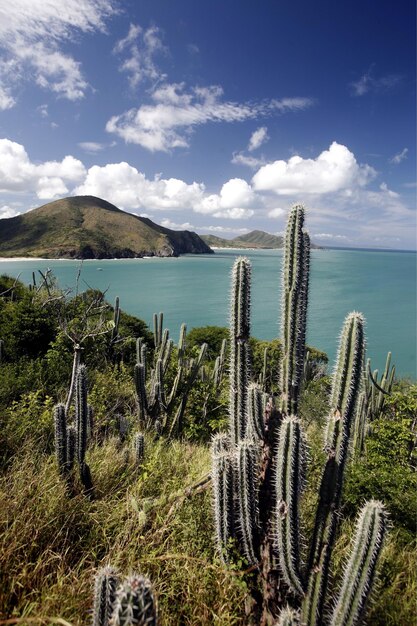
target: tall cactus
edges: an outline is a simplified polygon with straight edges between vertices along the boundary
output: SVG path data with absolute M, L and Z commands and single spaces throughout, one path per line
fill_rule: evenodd
M 286 230 L 283 268 L 282 293 L 283 314 L 282 319 L 283 354 L 281 366 L 280 378 L 282 393 L 282 410 L 288 414 L 296 414 L 297 410 L 302 378 L 305 352 L 306 327 L 309 280 L 310 244 L 309 236 L 303 229 L 305 212 L 303 205 L 295 205 L 290 212 Z
M 358 517 L 350 556 L 345 568 L 344 574 L 330 620 L 330 626 L 354 626 L 360 622 L 365 610 L 368 596 L 374 579 L 377 564 L 387 526 L 387 516 L 385 508 L 381 502 L 375 501 L 369 501 L 363 507 Z
M 247 389 L 250 379 L 250 351 L 249 347 L 250 331 L 250 315 L 251 263 L 247 258 L 241 257 L 235 261 L 232 271 L 232 285 L 230 321 L 230 427 L 232 440 L 236 444 L 245 437 L 246 423 Z
M 325 447 L 327 458 L 322 477 L 315 523 L 310 549 L 308 565 L 309 574 L 307 594 L 302 607 L 302 618 L 311 626 L 322 623 L 329 575 L 330 560 L 335 540 L 339 517 L 339 510 L 351 430 L 360 388 L 362 366 L 365 348 L 363 315 L 353 312 L 347 316 L 342 330 L 333 381 L 330 403 L 330 410 L 325 437 Z
M 214 517 L 218 550 L 220 555 L 223 560 L 227 561 L 230 540 L 234 537 L 234 509 L 233 505 L 235 464 L 234 456 L 230 448 L 230 440 L 221 434 L 213 438 L 212 455 L 212 473 L 214 504 Z
M 300 534 L 299 515 L 299 501 L 303 485 L 305 457 L 305 450 L 304 437 L 299 420 L 293 416 L 285 418 L 281 424 L 275 458 L 275 510 L 273 516 L 273 526 L 276 539 L 276 548 L 281 571 L 285 581 L 293 593 L 300 596 L 304 595 L 303 575 L 300 566 L 300 558 L 299 538 Z
M 343 482 L 361 381 L 365 347 L 363 315 L 351 312 L 344 321 L 333 379 L 325 437 L 326 461 L 322 475 L 314 526 L 306 565 L 302 560 L 301 524 L 299 519 L 300 497 L 304 481 L 305 457 L 305 439 L 300 421 L 296 416 L 304 367 L 310 248 L 308 235 L 303 231 L 304 209 L 298 205 L 291 210 L 287 230 L 283 277 L 283 358 L 280 366 L 281 388 L 281 410 L 277 411 L 272 400 L 256 385 L 250 383 L 249 342 L 250 263 L 245 259 L 237 259 L 232 274 L 231 328 L 230 431 L 213 438 L 213 479 L 217 544 L 223 552 L 231 536 L 236 539 L 246 560 L 259 571 L 258 585 L 253 594 L 260 624 L 278 623 L 282 625 L 324 626 L 331 601 L 330 566 L 340 515 Z M 365 591 L 372 583 L 378 551 L 384 532 L 384 513 L 371 502 L 361 515 L 351 559 L 348 565 L 331 626 L 355 626 L 362 615 L 366 602 Z M 232 494 L 230 490 L 231 463 L 235 465 Z M 230 520 L 235 521 L 235 528 L 229 527 Z M 294 607 L 282 608 L 289 601 Z
M 150 581 L 146 578 L 138 574 L 134 574 L 126 579 L 117 589 L 110 626 L 157 626 L 157 612 L 155 599 Z
M 97 571 L 94 583 L 94 592 L 93 613 L 92 626 L 109 626 L 110 620 L 113 610 L 119 578 L 117 571 L 113 568 L 109 566 L 105 566 Z

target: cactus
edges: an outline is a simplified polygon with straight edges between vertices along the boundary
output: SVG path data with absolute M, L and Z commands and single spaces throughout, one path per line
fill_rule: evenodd
M 144 435 L 141 433 L 137 433 L 133 440 L 133 447 L 135 464 L 140 467 L 144 458 Z
M 247 389 L 247 421 L 246 434 L 247 438 L 254 439 L 263 440 L 265 433 L 264 417 L 263 394 L 261 389 L 258 384 L 250 383 Z
M 114 601 L 119 580 L 117 571 L 109 565 L 98 570 L 95 576 L 94 589 L 93 614 L 92 626 L 109 626 L 110 619 L 112 614 Z
M 282 291 L 283 313 L 282 320 L 283 354 L 280 373 L 280 380 L 282 392 L 282 410 L 287 413 L 296 414 L 302 379 L 305 351 L 306 323 L 308 297 L 309 275 L 310 244 L 308 234 L 303 231 L 304 217 L 304 209 L 302 205 L 295 205 L 291 210 L 286 228 L 283 270 Z
M 369 501 L 363 507 L 358 517 L 350 556 L 346 565 L 342 582 L 330 619 L 330 626 L 354 626 L 360 623 L 364 613 L 369 593 L 374 579 L 377 562 L 382 546 L 383 539 L 387 528 L 387 516 L 384 505 L 377 501 Z
M 87 393 L 87 373 L 85 365 L 80 365 L 77 370 L 75 391 L 76 395 L 75 411 L 76 429 L 77 436 L 76 447 L 77 459 L 80 465 L 84 462 L 87 444 L 88 416 Z
M 299 420 L 293 416 L 284 418 L 280 428 L 275 460 L 275 509 L 273 517 L 273 525 L 276 542 L 277 555 L 284 580 L 294 594 L 302 596 L 304 592 L 303 579 L 300 566 L 299 533 L 299 499 L 301 494 L 304 475 L 305 453 L 304 437 Z
M 390 394 L 394 380 L 395 372 L 395 366 L 391 366 L 391 352 L 388 352 L 384 372 L 378 382 L 378 371 L 371 372 L 370 359 L 368 359 L 363 375 L 362 390 L 360 395 L 355 419 L 354 430 L 353 450 L 356 457 L 361 455 L 364 451 L 365 447 L 365 439 L 372 425 L 372 421 L 381 417 L 385 402 L 385 397 Z
M 156 605 L 150 581 L 146 578 L 137 574 L 133 574 L 127 578 L 117 590 L 110 626 L 156 626 L 157 622 L 157 616 Z
M 232 271 L 232 287 L 230 321 L 230 426 L 232 440 L 236 445 L 245 437 L 246 423 L 247 389 L 250 378 L 250 350 L 249 346 L 250 330 L 250 300 L 251 262 L 246 257 L 240 257 L 235 261 Z
M 299 626 L 300 622 L 299 620 L 299 616 L 298 612 L 294 611 L 291 607 L 287 606 L 281 612 L 276 626 Z
M 74 465 L 76 449 L 76 431 L 74 425 L 67 426 L 67 449 L 66 447 L 67 466 L 68 472 L 72 471 Z
M 355 312 L 349 314 L 343 325 L 329 404 L 329 412 L 325 432 L 325 450 L 327 457 L 322 475 L 314 526 L 306 565 L 301 560 L 300 538 L 299 501 L 304 481 L 305 447 L 303 431 L 296 413 L 303 379 L 309 274 L 309 237 L 303 230 L 304 209 L 295 205 L 290 214 L 287 229 L 283 276 L 283 355 L 280 371 L 281 394 L 280 411 L 275 410 L 273 398 L 251 382 L 248 344 L 250 324 L 249 314 L 250 266 L 246 259 L 237 259 L 232 275 L 231 330 L 230 423 L 229 434 L 216 435 L 212 444 L 215 523 L 218 547 L 224 551 L 231 536 L 237 539 L 239 548 L 250 565 L 255 566 L 259 573 L 253 592 L 253 599 L 258 612 L 256 618 L 261 624 L 274 623 L 278 617 L 281 625 L 323 626 L 329 611 L 330 577 L 330 564 L 338 526 L 344 476 L 361 382 L 365 345 L 363 315 Z M 374 513 L 361 514 L 362 519 L 340 594 L 341 606 L 331 626 L 354 626 L 362 613 L 366 602 L 364 591 L 372 583 L 377 555 L 377 546 L 382 540 L 383 530 L 369 531 L 368 527 L 376 528 L 377 522 L 366 521 L 379 515 L 377 506 Z M 233 480 L 228 478 L 234 450 L 235 468 L 232 493 L 228 491 Z M 283 609 L 288 599 L 295 607 Z M 347 580 L 361 579 L 359 586 Z M 260 382 L 265 384 L 265 372 Z M 230 526 L 232 519 L 236 528 Z
M 234 521 L 233 498 L 234 476 L 234 459 L 233 455 L 229 449 L 230 440 L 228 439 L 226 444 L 224 437 L 217 436 L 213 442 L 212 457 L 212 474 L 214 501 L 214 517 L 216 532 L 217 545 L 219 553 L 223 560 L 227 561 L 229 544 L 234 535 Z
M 341 334 L 330 401 L 330 412 L 325 437 L 325 449 L 327 453 L 327 459 L 322 477 L 315 523 L 310 549 L 308 565 L 309 574 L 307 594 L 302 608 L 302 618 L 310 625 L 321 624 L 326 597 L 329 574 L 330 561 L 337 530 L 344 475 L 352 425 L 361 383 L 361 371 L 365 349 L 364 332 L 364 320 L 361 314 L 354 312 L 347 315 Z
M 238 506 L 238 522 L 242 544 L 243 552 L 249 564 L 256 564 L 258 560 L 258 552 L 257 548 L 258 538 L 258 494 L 259 472 L 258 453 L 256 445 L 252 441 L 244 440 L 238 444 L 237 451 L 236 475 L 237 490 L 239 499 Z
M 65 408 L 65 404 L 57 404 L 54 408 L 55 445 L 55 448 L 58 466 L 59 471 L 61 475 L 65 475 L 68 471 L 67 454 L 67 432 Z
M 158 314 L 154 313 L 153 318 L 154 341 L 155 350 L 156 349 L 157 351 L 160 347 L 162 339 L 163 317 L 163 313 L 161 312 Z

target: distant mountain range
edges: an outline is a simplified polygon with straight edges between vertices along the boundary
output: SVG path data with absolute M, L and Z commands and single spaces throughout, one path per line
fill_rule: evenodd
M 232 239 L 226 239 L 212 235 L 200 235 L 203 240 L 211 247 L 226 248 L 232 248 L 251 249 L 255 248 L 260 249 L 269 249 L 282 248 L 284 244 L 284 238 L 259 230 L 255 230 L 248 233 Z M 320 248 L 317 245 L 311 244 L 311 248 Z
M 147 256 L 171 257 L 186 253 L 198 254 L 203 253 L 212 253 L 211 249 L 196 233 L 187 231 L 174 231 L 158 225 L 148 219 L 125 212 L 106 201 L 93 196 L 74 196 L 55 201 L 15 217 L 0 220 L 0 257 L 30 257 L 86 259 L 103 258 L 131 258 Z

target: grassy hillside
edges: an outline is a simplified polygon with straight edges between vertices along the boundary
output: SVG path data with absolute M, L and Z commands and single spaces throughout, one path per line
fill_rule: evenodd
M 27 256 L 53 258 L 115 258 L 149 256 L 171 256 L 183 253 L 210 253 L 210 250 L 195 233 L 174 231 L 158 226 L 150 220 L 122 211 L 113 205 L 101 199 L 91 196 L 80 196 L 54 201 L 21 215 L 0 221 L 0 257 Z

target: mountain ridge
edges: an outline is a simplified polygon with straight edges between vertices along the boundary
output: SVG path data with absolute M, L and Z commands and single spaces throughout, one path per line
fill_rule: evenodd
M 198 254 L 212 254 L 212 250 L 196 233 L 189 231 L 174 231 L 159 225 L 150 220 L 124 211 L 103 199 L 92 196 L 73 196 L 51 202 L 14 217 L 0 220 L 0 257 L 10 258 L 23 256 L 29 257 L 89 259 L 100 258 L 140 258 L 146 256 L 154 256 L 169 257 L 187 253 Z

